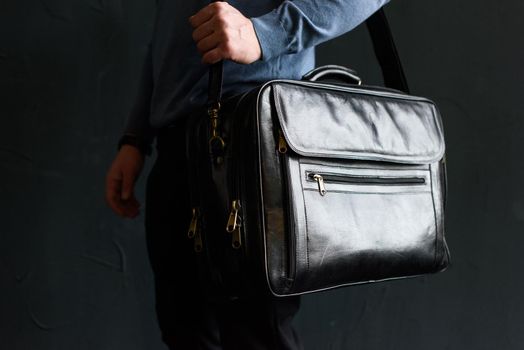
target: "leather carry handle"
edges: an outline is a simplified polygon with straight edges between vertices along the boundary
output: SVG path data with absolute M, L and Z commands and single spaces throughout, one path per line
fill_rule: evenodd
M 384 10 L 381 8 L 365 21 L 372 41 L 375 54 L 380 65 L 384 81 L 386 87 L 397 89 L 409 94 L 409 90 L 403 69 Z M 208 91 L 208 108 L 218 107 L 221 97 L 222 83 L 223 61 L 212 64 L 210 69 Z
M 332 80 L 340 81 L 344 83 L 354 85 L 352 84 L 361 85 L 363 80 L 357 75 L 357 72 L 349 68 L 337 65 L 326 65 L 324 66 L 318 67 L 312 70 L 303 76 L 302 79 L 309 81 L 313 81 Z

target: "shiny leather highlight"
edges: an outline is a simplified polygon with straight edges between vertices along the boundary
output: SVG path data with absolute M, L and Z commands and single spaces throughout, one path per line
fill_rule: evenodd
M 370 91 L 362 89 L 349 88 L 345 90 L 341 87 L 330 92 L 324 87 L 303 83 L 303 85 L 282 83 L 273 86 L 274 101 L 283 132 L 289 145 L 296 152 L 304 156 L 387 161 L 407 164 L 428 163 L 441 159 L 444 153 L 444 138 L 434 104 L 425 99 L 399 94 Z

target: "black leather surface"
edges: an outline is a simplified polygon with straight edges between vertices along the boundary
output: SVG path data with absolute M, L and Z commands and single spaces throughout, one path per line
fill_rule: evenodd
M 427 163 L 439 160 L 444 155 L 444 138 L 434 105 L 427 100 L 408 96 L 340 87 L 336 90 L 329 91 L 325 88 L 309 84 L 287 83 L 273 84 L 274 101 L 283 132 L 290 147 L 296 152 L 304 156 L 333 157 L 351 159 L 367 159 L 405 163 Z
M 336 93 L 322 85 L 280 81 L 268 84 L 260 95 L 258 120 L 261 125 L 278 122 L 273 128 L 281 128 L 290 148 L 284 156 L 275 152 L 274 133 L 264 128 L 260 133 L 262 190 L 266 213 L 266 230 L 267 270 L 274 293 L 281 295 L 314 291 L 348 284 L 403 277 L 438 271 L 447 265 L 448 253 L 443 230 L 443 173 L 440 164 L 445 149 L 440 117 L 433 103 L 425 99 L 383 92 L 369 91 L 365 88 L 343 89 Z M 324 182 L 327 192 L 324 196 L 320 194 L 318 184 L 307 176 L 311 173 L 321 173 L 340 177 L 373 178 L 373 183 Z M 289 236 L 287 247 L 273 238 L 283 234 L 278 226 L 271 222 L 275 212 L 288 220 L 284 234 Z M 376 179 L 406 179 L 417 178 L 424 183 L 379 184 Z M 281 269 L 283 259 L 277 252 L 288 250 L 288 272 Z M 272 180 L 281 177 L 285 190 L 277 195 Z M 267 203 L 283 202 L 282 212 Z
M 280 296 L 308 293 L 351 284 L 406 277 L 440 271 L 449 264 L 449 254 L 444 235 L 444 170 L 442 163 L 445 148 L 440 117 L 433 103 L 426 99 L 363 87 L 348 88 L 335 85 L 294 81 L 273 81 L 245 95 L 234 103 L 225 103 L 226 111 L 220 115 L 222 135 L 227 142 L 223 164 L 214 164 L 204 147 L 195 146 L 188 156 L 209 164 L 208 169 L 198 176 L 204 185 L 196 189 L 199 207 L 204 211 L 204 240 L 207 244 L 202 255 L 215 272 L 211 274 L 226 294 L 236 295 L 264 290 Z M 240 250 L 231 248 L 231 234 L 225 229 L 232 200 L 239 200 L 242 243 Z M 209 135 L 207 117 L 203 114 L 198 128 L 188 129 L 190 140 L 206 145 Z M 289 147 L 286 153 L 279 153 L 278 143 L 282 134 Z M 321 193 L 318 181 L 313 178 L 314 173 L 322 176 L 325 193 Z

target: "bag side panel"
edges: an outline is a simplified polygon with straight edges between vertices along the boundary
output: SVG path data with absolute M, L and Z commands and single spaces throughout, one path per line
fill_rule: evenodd
M 435 257 L 435 267 L 436 271 L 441 271 L 447 268 L 450 262 L 450 255 L 445 236 L 445 219 L 446 185 L 446 171 L 444 161 L 445 160 L 431 164 L 432 176 L 432 190 L 435 212 L 435 219 L 437 227 L 437 238 L 435 250 L 436 250 Z
M 260 228 L 264 241 L 264 246 L 266 273 L 268 284 L 272 292 L 277 295 L 286 294 L 293 284 L 294 280 L 294 274 L 295 256 L 289 256 L 290 252 L 294 252 L 295 242 L 290 232 L 294 231 L 294 221 L 289 218 L 289 212 L 285 209 L 289 203 L 287 199 L 285 176 L 282 172 L 283 166 L 277 144 L 279 127 L 276 116 L 273 101 L 271 85 L 267 85 L 260 93 L 258 100 L 258 137 L 260 157 L 260 171 L 259 175 L 262 207 L 263 227 Z

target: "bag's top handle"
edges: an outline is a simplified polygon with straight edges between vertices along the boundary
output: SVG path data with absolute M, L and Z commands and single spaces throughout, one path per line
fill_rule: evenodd
M 366 24 L 372 40 L 374 51 L 381 68 L 385 86 L 393 88 L 409 93 L 409 90 L 402 66 L 385 13 L 382 7 L 366 20 Z M 223 67 L 223 62 L 221 61 L 212 65 L 210 69 L 208 91 L 208 108 L 213 109 L 219 109 L 219 104 L 221 96 Z
M 362 81 L 357 72 L 349 68 L 337 65 L 323 65 L 325 66 L 318 67 L 310 71 L 303 76 L 302 79 L 308 81 L 319 81 L 327 79 L 334 79 L 343 82 L 347 84 L 352 84 L 361 85 Z

